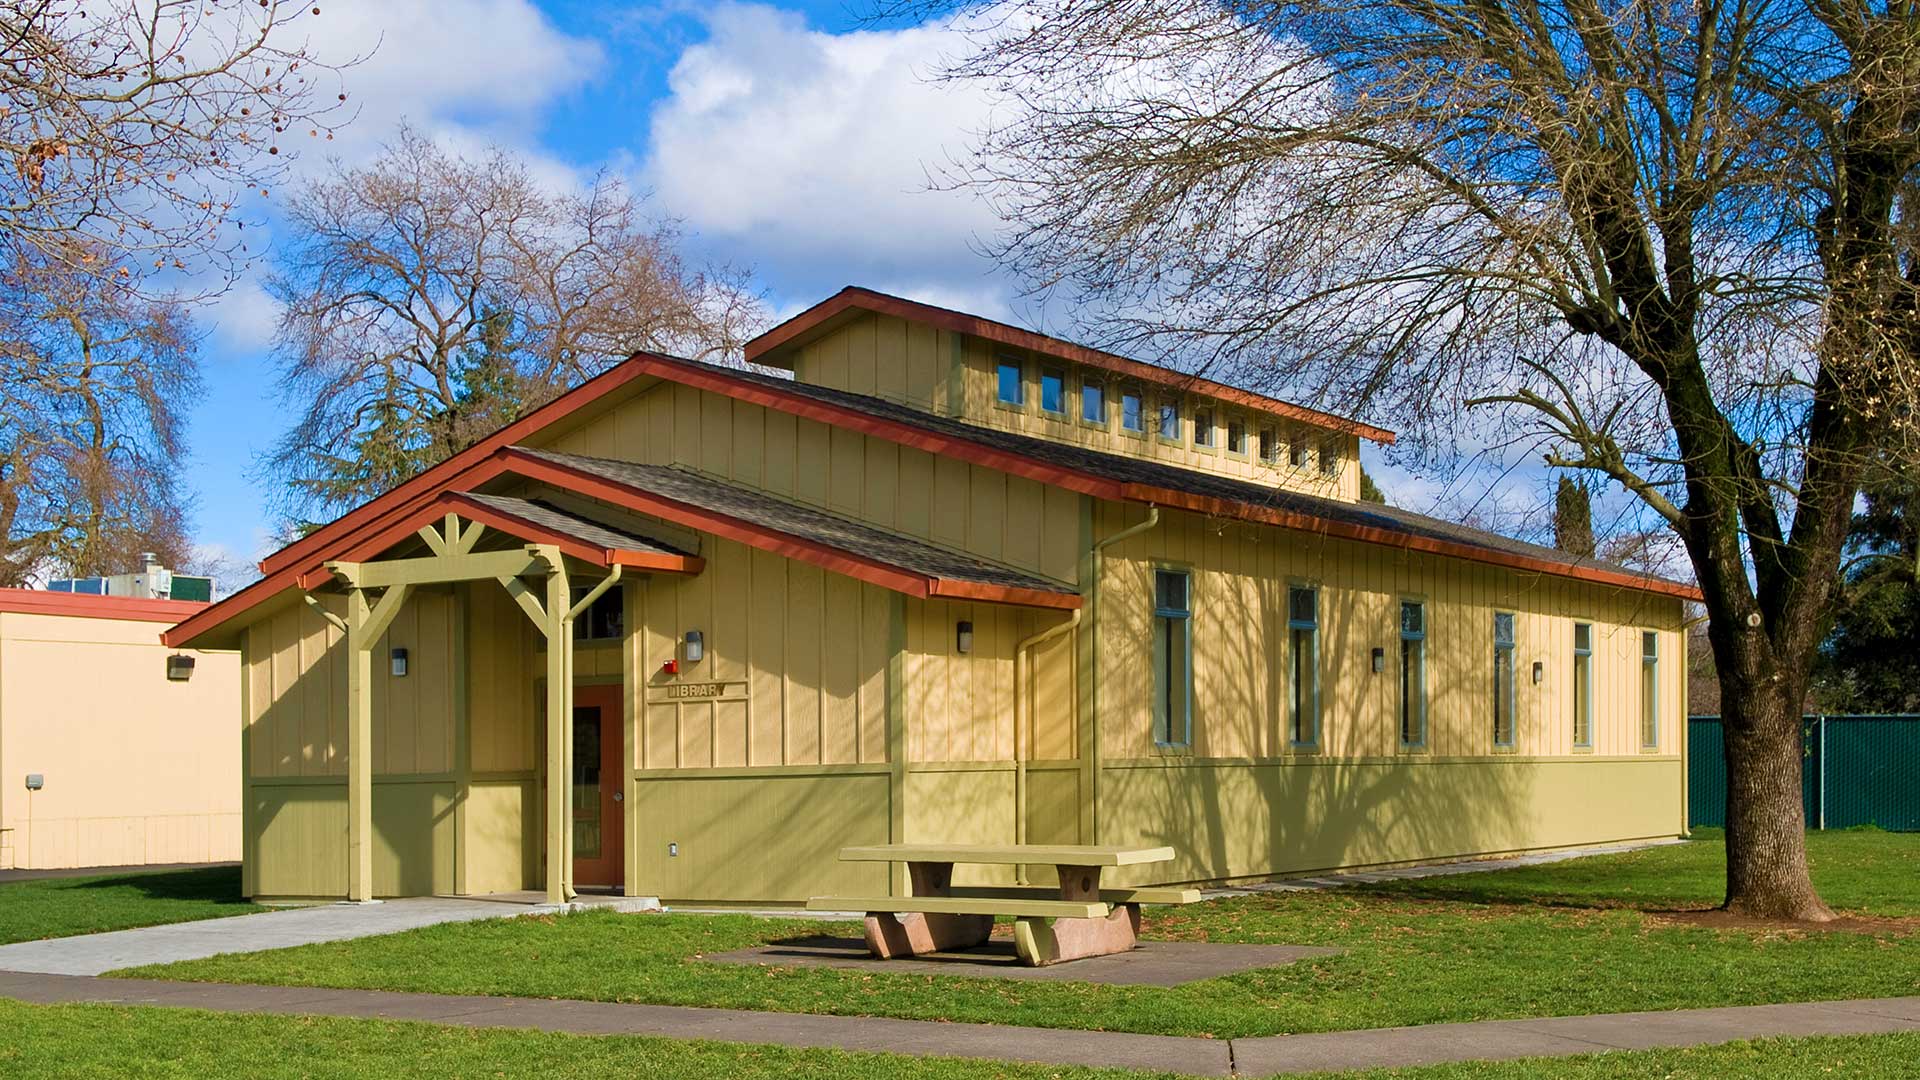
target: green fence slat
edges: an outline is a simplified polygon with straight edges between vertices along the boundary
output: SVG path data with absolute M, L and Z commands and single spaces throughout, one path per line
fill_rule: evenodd
M 1804 718 L 1803 803 L 1809 828 L 1821 824 L 1821 802 L 1824 794 L 1825 828 L 1844 828 L 1868 825 L 1894 831 L 1920 831 L 1920 715 L 1826 716 L 1824 743 L 1820 736 L 1820 717 Z M 1727 778 L 1724 757 L 1724 733 L 1718 716 L 1689 717 L 1688 732 L 1689 824 L 1714 827 L 1725 826 Z

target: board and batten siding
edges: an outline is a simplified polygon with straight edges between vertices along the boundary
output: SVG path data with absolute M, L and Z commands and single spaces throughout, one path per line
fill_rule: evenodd
M 1071 581 L 1077 571 L 1080 518 L 1078 495 L 985 468 L 679 384 L 662 384 L 543 444 L 563 452 L 651 464 L 678 466 L 1058 580 Z
M 1036 354 L 890 316 L 865 312 L 798 350 L 793 359 L 796 380 L 877 397 L 987 427 L 1294 490 L 1351 500 L 1359 498 L 1358 440 L 1199 394 L 1186 394 L 1166 387 L 1134 383 L 1103 369 Z M 1174 403 L 1182 412 L 1182 439 L 1163 441 L 1151 430 L 1141 436 L 1121 429 L 1118 404 L 1123 386 L 1142 392 L 1150 429 L 1159 403 Z M 1284 452 L 1276 465 L 1259 461 L 1256 445 L 1238 456 L 1223 449 L 1229 419 L 1245 423 L 1250 443 L 1262 427 L 1273 427 L 1286 447 L 1302 441 L 1311 451 L 1305 466 L 1294 467 Z M 1015 409 L 997 401 L 997 367 L 1000 356 L 1018 357 L 1023 367 L 1027 404 Z M 1085 379 L 1099 380 L 1106 390 L 1108 421 L 1098 427 L 1081 421 L 1079 389 Z M 1038 407 L 1041 369 L 1060 371 L 1066 382 L 1065 413 L 1049 415 Z M 1214 447 L 1196 446 L 1192 426 L 1196 408 L 1211 408 L 1220 442 Z M 1323 439 L 1338 445 L 1342 465 L 1336 477 L 1322 475 L 1318 462 Z

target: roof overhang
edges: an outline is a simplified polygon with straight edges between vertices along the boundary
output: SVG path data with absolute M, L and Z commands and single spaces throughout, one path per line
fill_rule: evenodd
M 0 612 L 165 623 L 175 623 L 209 607 L 205 602 L 66 593 L 24 589 L 0 588 Z
M 868 312 L 886 315 L 1105 370 L 1128 379 L 1210 396 L 1267 414 L 1389 445 L 1397 440 L 1393 431 L 1189 374 L 1135 360 L 988 319 L 851 285 L 751 340 L 743 347 L 746 361 L 791 370 L 797 350 Z

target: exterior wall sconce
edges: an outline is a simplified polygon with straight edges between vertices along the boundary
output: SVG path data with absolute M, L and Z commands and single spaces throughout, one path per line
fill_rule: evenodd
M 390 670 L 393 677 L 399 678 L 407 676 L 409 663 L 408 652 L 405 648 L 393 648 L 390 654 Z
M 28 791 L 37 791 L 44 788 L 44 774 L 30 773 L 25 775 L 25 786 Z
M 972 651 L 974 633 L 972 621 L 959 621 L 956 626 L 956 651 L 961 654 L 968 654 Z
M 197 661 L 194 657 L 183 654 L 172 654 L 166 658 L 166 678 L 170 681 L 186 681 L 191 678 Z
M 1532 666 L 1532 680 L 1535 685 L 1541 684 L 1544 679 L 1544 661 L 1535 661 Z
M 689 664 L 701 662 L 704 655 L 704 645 L 702 632 L 698 630 L 688 630 L 684 636 L 684 659 Z
M 1385 662 L 1385 649 L 1380 647 L 1376 647 L 1371 650 L 1371 668 L 1373 673 L 1378 674 L 1384 672 Z

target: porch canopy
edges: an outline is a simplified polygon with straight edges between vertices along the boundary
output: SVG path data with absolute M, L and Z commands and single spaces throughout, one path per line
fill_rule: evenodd
M 549 903 L 571 899 L 572 833 L 568 826 L 572 769 L 573 622 L 629 569 L 693 575 L 705 565 L 699 557 L 584 514 L 536 500 L 475 492 L 444 492 L 385 529 L 359 543 L 302 582 L 306 602 L 343 633 L 347 641 L 348 899 L 361 902 L 373 899 L 372 753 L 373 648 L 416 588 L 431 585 L 496 580 L 546 638 L 547 782 L 545 887 Z M 313 593 L 321 588 L 337 588 L 346 594 L 346 618 L 331 612 Z M 597 572 L 599 582 L 577 601 L 572 600 L 572 579 Z

